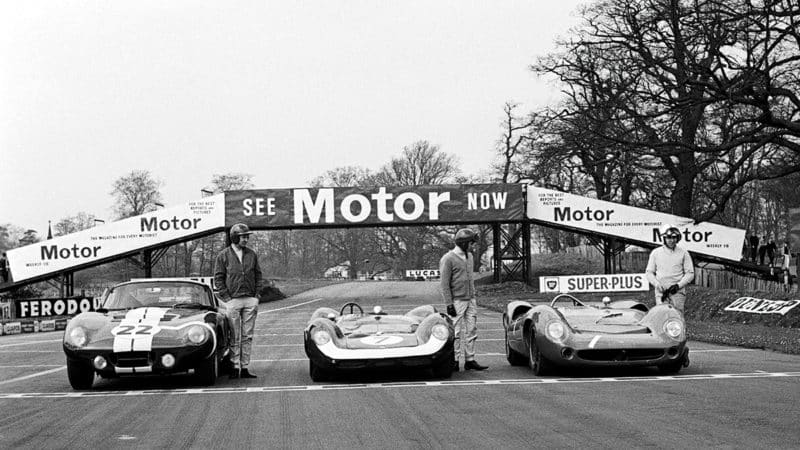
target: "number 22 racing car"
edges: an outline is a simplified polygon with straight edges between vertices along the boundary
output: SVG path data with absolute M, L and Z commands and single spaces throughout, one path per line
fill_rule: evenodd
M 559 294 L 548 304 L 533 305 L 525 301 L 513 301 L 509 303 L 503 316 L 506 355 L 510 365 L 528 365 L 535 375 L 544 375 L 559 367 L 601 367 L 656 366 L 665 374 L 675 374 L 689 363 L 684 319 L 679 311 L 669 304 L 661 304 L 649 309 L 644 304 L 631 300 L 610 301 L 608 297 L 604 298 L 602 304 L 587 305 L 570 294 Z
M 98 310 L 79 314 L 68 322 L 63 341 L 63 348 L 66 355 L 68 380 L 73 388 L 78 390 L 91 389 L 96 373 L 105 378 L 150 374 L 166 374 L 193 371 L 198 381 L 205 385 L 214 385 L 221 367 L 229 367 L 229 344 L 233 336 L 230 321 L 208 285 L 193 281 L 152 279 L 134 281 L 118 284 L 107 291 Z
M 439 313 L 430 305 L 417 307 L 402 315 L 386 314 L 379 305 L 375 307 L 372 314 L 364 314 L 363 308 L 356 303 L 346 303 L 339 311 L 329 308 L 319 308 L 312 315 L 304 332 L 305 350 L 309 360 L 310 378 L 315 381 L 326 381 L 337 371 L 391 367 L 430 368 L 436 378 L 448 378 L 452 374 L 454 355 L 454 336 L 452 324 L 448 317 Z

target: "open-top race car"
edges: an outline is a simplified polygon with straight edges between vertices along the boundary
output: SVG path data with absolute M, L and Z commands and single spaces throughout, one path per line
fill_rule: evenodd
M 608 297 L 603 298 L 603 302 L 589 305 L 568 294 L 559 294 L 548 304 L 533 305 L 524 301 L 514 301 L 509 303 L 503 316 L 506 353 L 509 363 L 513 365 L 528 365 L 536 375 L 544 375 L 558 367 L 582 367 L 658 366 L 662 373 L 675 374 L 689 363 L 684 319 L 678 310 L 668 304 L 657 305 L 650 309 L 642 303 L 631 300 L 610 301 Z
M 439 313 L 430 305 L 417 307 L 402 315 L 385 314 L 380 306 L 375 306 L 371 314 L 365 314 L 363 308 L 356 303 L 346 303 L 339 311 L 329 308 L 319 308 L 312 315 L 304 331 L 305 350 L 309 360 L 310 377 L 315 381 L 327 380 L 336 370 L 397 367 L 420 368 L 430 368 L 436 378 L 448 378 L 452 374 L 454 355 L 452 323 L 448 317 Z
M 229 343 L 233 336 L 230 321 L 221 309 L 210 287 L 200 282 L 152 279 L 121 283 L 109 289 L 104 295 L 100 308 L 96 311 L 82 313 L 70 320 L 65 330 L 63 347 L 66 354 L 68 379 L 74 389 L 90 389 L 96 373 L 105 378 L 129 375 L 178 373 L 193 370 L 198 382 L 207 385 L 214 385 L 221 367 L 229 366 Z

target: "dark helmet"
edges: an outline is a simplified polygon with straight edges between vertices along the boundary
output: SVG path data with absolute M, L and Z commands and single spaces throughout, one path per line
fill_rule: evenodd
M 460 246 L 471 242 L 477 241 L 478 236 L 474 231 L 468 228 L 458 230 L 455 236 L 455 244 Z
M 678 228 L 674 226 L 669 224 L 662 225 L 662 241 L 664 236 L 674 236 L 678 239 L 676 242 L 680 242 L 681 238 L 681 233 Z
M 237 244 L 238 244 L 240 240 L 240 236 L 253 234 L 252 233 L 247 225 L 243 223 L 237 223 L 232 226 L 229 233 L 231 242 Z

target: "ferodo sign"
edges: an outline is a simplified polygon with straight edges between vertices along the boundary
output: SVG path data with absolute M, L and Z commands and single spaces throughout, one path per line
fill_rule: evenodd
M 100 307 L 101 298 L 87 297 L 76 297 L 72 298 L 27 299 L 15 301 L 17 318 L 42 317 L 68 315 L 75 315 L 82 312 L 93 311 Z
M 226 191 L 225 204 L 226 227 L 241 221 L 255 228 L 288 227 L 305 227 L 393 224 L 470 223 L 502 221 L 518 221 L 524 219 L 523 184 L 476 184 L 472 185 L 440 185 L 366 188 L 362 187 L 311 188 L 271 190 Z
M 539 277 L 540 292 L 545 293 L 551 292 L 566 293 L 614 292 L 635 291 L 648 291 L 649 285 L 644 274 L 614 274 L 612 275 L 584 275 L 562 276 L 547 276 Z
M 224 194 L 220 194 L 184 204 L 178 207 L 164 209 L 85 230 L 7 251 L 7 255 L 13 282 L 18 282 L 41 275 L 130 252 L 224 226 Z
M 527 187 L 527 217 L 533 220 L 639 241 L 643 243 L 662 244 L 661 229 L 665 224 L 675 225 L 683 236 L 679 245 L 689 251 L 731 260 L 739 261 L 746 231 L 707 222 L 694 224 L 692 219 L 566 193 L 532 186 Z

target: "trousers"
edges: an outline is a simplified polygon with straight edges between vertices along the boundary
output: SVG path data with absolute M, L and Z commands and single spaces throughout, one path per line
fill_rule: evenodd
M 232 344 L 231 355 L 232 353 L 231 361 L 235 369 L 245 368 L 249 365 L 251 353 L 254 330 L 258 309 L 258 299 L 255 297 L 240 297 L 233 298 L 226 303 L 228 314 L 232 321 L 234 338 Z M 241 343 L 241 355 L 240 352 L 240 341 Z
M 684 315 L 684 309 L 686 297 L 685 293 L 681 292 L 676 293 L 670 296 L 668 301 L 679 311 Z M 657 294 L 655 300 L 657 304 L 662 304 L 661 295 Z
M 454 342 L 455 360 L 458 361 L 462 353 L 462 346 L 465 361 L 471 361 L 475 359 L 475 342 L 477 338 L 477 307 L 475 298 L 470 300 L 454 300 L 454 304 L 456 311 L 454 322 L 455 335 Z

